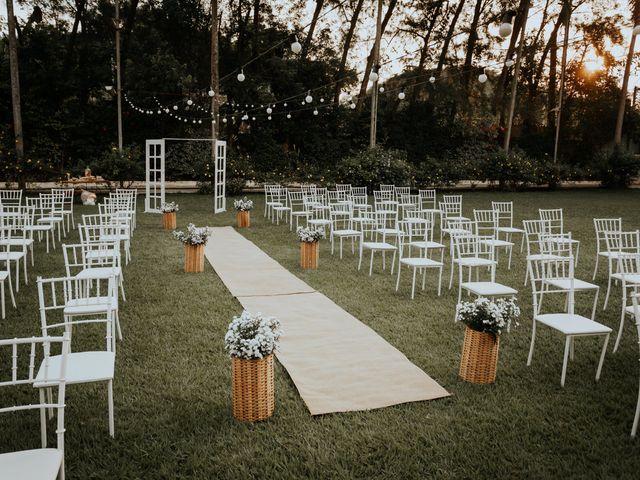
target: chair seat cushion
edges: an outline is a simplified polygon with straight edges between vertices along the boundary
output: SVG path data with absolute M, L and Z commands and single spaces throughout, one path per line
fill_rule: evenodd
M 612 277 L 618 280 L 622 280 L 624 279 L 627 284 L 640 284 L 640 273 L 623 274 L 619 273 L 616 273 L 612 275 Z
M 100 296 L 98 297 L 91 297 L 71 300 L 66 303 L 63 311 L 65 315 L 87 315 L 103 313 L 104 312 L 115 309 L 115 303 L 113 298 L 106 296 Z
M 571 280 L 566 278 L 546 278 L 542 280 L 546 284 L 561 290 L 569 290 L 571 287 Z M 593 284 L 579 279 L 574 279 L 574 290 L 578 291 L 581 290 L 590 290 L 599 289 L 598 285 Z
M 552 313 L 550 314 L 543 314 L 535 316 L 535 320 L 557 330 L 566 335 L 594 335 L 611 333 L 611 328 L 577 314 L 559 313 Z
M 513 227 L 498 227 L 498 229 L 496 229 L 500 232 L 507 233 L 524 233 L 524 230 L 519 228 Z
M 309 222 L 308 223 L 312 225 L 322 226 L 323 225 L 330 225 L 331 223 L 331 221 L 330 220 L 318 219 L 311 219 L 307 221 Z
M 384 242 L 363 242 L 362 245 L 363 248 L 374 250 L 395 250 L 398 248 L 397 247 L 388 243 Z
M 13 238 L 4 241 L 0 243 L 5 244 L 7 244 L 11 246 L 30 246 L 33 242 L 33 240 L 28 238 Z
M 553 237 L 550 239 L 553 243 L 560 244 L 580 244 L 579 240 L 571 239 L 573 238 L 563 237 Z
M 335 230 L 333 231 L 333 235 L 338 237 L 345 236 L 360 236 L 361 232 L 357 230 L 351 229 L 344 229 L 340 230 Z
M 25 255 L 25 253 L 21 251 L 19 252 L 15 251 L 11 251 L 9 252 L 0 252 L 0 261 L 5 261 L 7 260 L 12 261 L 16 261 L 22 259 Z
M 461 266 L 468 267 L 474 267 L 489 266 L 496 265 L 496 261 L 480 257 L 461 257 L 463 258 L 458 258 L 453 261 Z
M 7 270 L 3 270 L 1 271 L 0 272 L 0 281 L 2 281 L 6 280 L 9 276 L 9 272 L 5 271 Z
M 393 235 L 391 236 L 403 235 L 403 234 L 402 230 L 391 228 L 380 228 L 376 229 L 376 232 L 383 235 Z
M 120 267 L 90 267 L 82 270 L 75 275 L 75 278 L 84 280 L 91 279 L 99 279 L 107 277 L 113 275 L 117 277 L 121 275 L 121 271 Z
M 551 261 L 554 260 L 560 260 L 566 257 L 562 257 L 558 255 L 548 254 L 531 254 L 526 257 L 527 261 L 549 260 Z
M 475 295 L 487 297 L 502 296 L 511 296 L 515 295 L 519 292 L 512 288 L 496 282 L 466 282 L 461 284 L 461 287 Z
M 404 258 L 400 259 L 400 263 L 409 266 L 418 268 L 422 267 L 426 268 L 433 267 L 441 267 L 444 265 L 440 262 L 428 258 L 420 257 L 410 257 L 408 258 Z
M 435 249 L 444 248 L 444 245 L 440 243 L 432 241 L 413 241 L 415 242 L 410 242 L 410 246 L 421 249 Z
M 511 247 L 514 245 L 512 242 L 508 242 L 504 240 L 494 239 L 490 239 L 480 241 L 484 244 L 495 247 Z
M 39 449 L 27 450 L 0 454 L 0 466 L 1 478 L 4 480 L 56 480 L 63 460 L 63 450 L 49 448 Z
M 103 351 L 70 352 L 67 357 L 67 367 L 66 384 L 78 384 L 112 380 L 114 378 L 115 364 L 115 353 Z M 50 378 L 55 378 L 59 375 L 61 356 L 58 355 L 49 357 L 48 374 Z M 54 384 L 56 382 L 48 381 L 44 366 L 45 365 L 41 364 L 33 386 L 37 388 L 44 387 Z

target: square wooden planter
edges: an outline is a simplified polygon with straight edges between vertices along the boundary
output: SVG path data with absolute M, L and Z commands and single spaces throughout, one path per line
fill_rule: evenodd
M 499 337 L 495 337 L 488 333 L 476 331 L 468 327 L 466 327 L 459 371 L 459 376 L 465 381 L 478 384 L 489 384 L 495 382 L 497 369 L 499 345 Z
M 250 227 L 250 211 L 238 211 L 237 214 L 237 227 L 240 228 L 246 228 Z
M 264 420 L 273 415 L 275 402 L 274 381 L 273 354 L 261 359 L 244 359 L 232 357 L 232 402 L 233 414 L 238 420 L 251 422 Z
M 188 273 L 198 273 L 204 271 L 204 245 L 203 244 L 199 245 L 185 245 L 185 250 L 184 271 Z
M 319 242 L 306 242 L 300 241 L 300 264 L 301 268 L 306 269 L 317 269 L 319 262 Z
M 177 225 L 177 216 L 176 212 L 166 212 L 168 213 L 163 213 L 163 228 L 166 230 L 175 230 Z

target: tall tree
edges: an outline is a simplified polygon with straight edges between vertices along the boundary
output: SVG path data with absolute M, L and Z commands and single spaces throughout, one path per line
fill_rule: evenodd
M 559 99 L 557 109 L 555 138 L 553 160 L 556 164 L 558 153 L 561 119 L 565 87 L 566 76 L 567 58 L 569 43 L 569 31 L 572 8 L 571 5 L 571 0 L 563 0 L 563 6 L 562 13 L 564 25 L 563 54 L 562 54 Z
M 301 54 L 301 59 L 306 59 L 314 32 L 317 25 L 318 19 L 322 10 L 324 4 L 324 0 L 316 0 L 316 6 L 313 15 L 312 20 L 309 26 L 309 30 L 307 35 L 304 40 L 303 47 Z
M 445 62 L 447 57 L 449 47 L 451 42 L 453 38 L 457 23 L 465 4 L 465 0 L 460 0 L 455 11 L 444 40 L 436 69 L 437 74 L 441 73 L 444 67 Z
M 462 78 L 463 88 L 468 91 L 471 76 L 472 64 L 475 47 L 478 39 L 478 35 L 477 30 L 484 3 L 483 0 L 476 0 L 473 17 L 469 30 L 469 35 L 467 41 L 465 57 Z
M 13 115 L 14 131 L 16 154 L 16 160 L 18 167 L 21 163 L 24 156 L 24 145 L 22 125 L 21 102 L 19 74 L 18 59 L 18 49 L 16 35 L 16 18 L 14 12 L 13 0 L 7 0 L 8 35 L 9 41 L 9 50 L 11 89 Z
M 622 133 L 623 123 L 628 92 L 628 88 L 631 66 L 633 59 L 636 39 L 636 35 L 632 33 L 624 72 L 618 107 L 614 138 L 614 142 L 616 146 L 620 145 L 622 142 Z M 630 0 L 630 5 L 632 12 L 632 21 L 634 26 L 640 25 L 640 0 Z
M 334 103 L 338 103 L 341 90 L 344 83 L 343 77 L 345 73 L 346 65 L 353 37 L 364 1 L 365 0 L 357 0 L 350 20 L 349 27 L 344 37 L 340 62 L 336 74 L 336 81 L 334 89 Z

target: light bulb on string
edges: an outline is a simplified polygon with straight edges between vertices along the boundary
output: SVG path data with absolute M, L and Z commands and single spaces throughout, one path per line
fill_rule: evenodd
M 432 75 L 429 79 L 429 81 L 432 85 L 433 84 L 436 82 L 436 78 L 433 76 Z
M 356 104 L 355 103 L 351 103 L 350 106 L 350 107 L 353 111 L 356 107 Z
M 196 124 L 196 120 L 193 120 L 192 123 L 195 124 Z
M 505 64 L 508 68 L 512 67 L 515 63 L 513 59 L 514 58 L 510 58 L 506 60 Z
M 187 99 L 187 105 L 191 106 L 192 104 L 193 106 L 193 102 L 190 98 L 188 101 Z
M 293 43 L 291 43 L 290 47 L 292 52 L 296 54 L 300 53 L 302 49 L 302 46 L 298 40 L 297 36 L 295 36 L 295 39 Z
M 400 91 L 398 94 L 398 99 L 400 100 L 404 100 L 406 96 L 404 92 L 405 91 Z
M 287 103 L 286 102 L 282 105 L 285 107 L 287 107 Z
M 269 107 L 266 109 L 266 113 L 269 114 L 271 114 L 273 110 L 271 109 L 273 108 Z
M 380 86 L 379 89 L 379 93 L 383 93 L 385 92 L 385 88 L 384 86 Z
M 488 80 L 488 76 L 486 74 L 486 69 L 483 69 L 483 73 L 478 76 L 478 81 L 482 84 L 483 84 Z
M 291 119 L 291 115 L 289 112 L 286 116 L 287 119 Z
M 504 14 L 501 25 L 500 25 L 498 33 L 503 38 L 507 38 L 513 31 L 513 27 L 512 22 L 515 15 L 513 11 L 509 11 Z
M 370 75 L 370 81 L 374 83 L 377 82 L 378 78 L 378 73 L 376 71 L 372 71 Z
M 215 94 L 214 90 L 212 89 L 211 88 L 208 92 L 209 97 L 213 97 Z
M 320 98 L 320 103 L 324 103 L 325 99 L 324 101 L 324 98 Z
M 314 109 L 313 114 L 315 116 L 317 116 L 319 112 L 318 111 L 317 109 Z
M 272 120 L 272 117 L 270 115 L 266 118 L 268 118 L 268 120 Z
M 222 122 L 226 124 L 228 120 L 227 119 L 226 117 L 222 119 Z
M 159 115 L 162 113 L 161 110 L 158 110 L 157 113 Z
M 313 99 L 313 98 L 310 93 L 311 92 L 307 92 L 307 94 L 305 98 L 305 102 L 308 103 L 312 103 Z
M 244 82 L 245 80 L 245 76 L 243 72 L 243 69 L 241 69 L 241 71 L 237 76 L 237 80 L 240 82 Z
M 252 118 L 252 121 L 255 121 L 256 119 L 256 118 L 254 115 Z
M 178 110 L 178 106 L 176 105 L 174 105 L 173 108 L 174 111 L 177 111 Z

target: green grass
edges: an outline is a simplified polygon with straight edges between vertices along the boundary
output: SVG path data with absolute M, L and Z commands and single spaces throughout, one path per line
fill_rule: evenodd
M 125 337 L 118 347 L 115 387 L 116 439 L 108 437 L 105 385 L 71 386 L 68 390 L 66 417 L 66 462 L 68 479 L 119 479 L 374 478 L 378 479 L 439 478 L 637 478 L 640 467 L 640 439 L 631 440 L 629 434 L 638 391 L 638 341 L 634 328 L 627 324 L 619 351 L 613 355 L 611 342 L 600 382 L 594 381 L 601 339 L 578 339 L 564 390 L 559 384 L 564 338 L 546 328 L 540 330 L 532 367 L 525 366 L 531 330 L 531 294 L 523 285 L 524 257 L 516 251 L 511 272 L 501 262 L 497 280 L 521 290 L 522 326 L 501 338 L 498 379 L 491 387 L 467 384 L 456 377 L 464 327 L 453 322 L 456 288 L 438 298 L 431 287 L 411 301 L 409 275 L 405 275 L 400 292 L 394 293 L 395 279 L 377 267 L 372 278 L 356 270 L 357 258 L 348 253 L 342 261 L 330 255 L 328 242 L 322 242 L 320 270 L 303 272 L 298 267 L 298 243 L 287 227 L 271 225 L 262 219 L 262 197 L 254 196 L 258 204 L 252 216 L 252 228 L 241 232 L 287 268 L 378 332 L 453 394 L 447 399 L 401 405 L 378 410 L 311 417 L 285 370 L 276 363 L 276 412 L 267 422 L 250 425 L 235 421 L 230 412 L 230 363 L 223 350 L 223 336 L 230 319 L 241 310 L 207 262 L 205 274 L 182 273 L 183 247 L 162 230 L 160 216 L 141 214 L 133 243 L 133 262 L 124 270 L 128 301 L 122 305 L 120 315 Z M 640 228 L 640 191 L 563 191 L 527 193 L 465 192 L 464 211 L 490 206 L 491 200 L 514 199 L 517 225 L 521 219 L 536 218 L 538 207 L 564 207 L 567 228 L 582 242 L 578 277 L 590 280 L 595 254 L 592 217 L 622 216 L 626 230 Z M 30 270 L 30 284 L 18 293 L 19 308 L 0 324 L 1 338 L 39 335 L 35 274 L 55 277 L 64 273 L 60 249 L 47 256 L 42 245 L 36 247 L 36 268 Z M 3 414 L 0 421 L 0 452 L 39 446 L 38 414 Z M 212 216 L 212 198 L 193 195 L 176 195 L 169 198 L 180 203 L 179 228 L 191 223 L 214 226 L 235 224 L 233 212 Z M 618 331 L 620 292 L 616 287 L 608 311 L 598 310 L 597 319 Z M 74 338 L 75 351 L 93 346 L 99 337 L 76 330 Z M 0 406 L 14 399 L 8 392 L 0 392 Z M 597 280 L 601 286 L 607 286 L 604 266 Z M 77 216 L 91 209 L 78 206 Z

